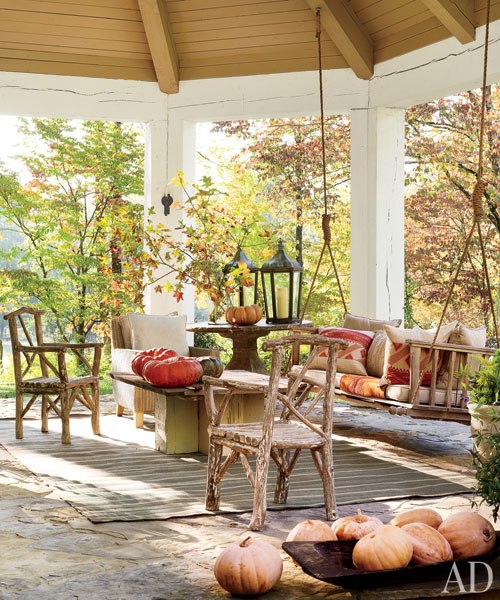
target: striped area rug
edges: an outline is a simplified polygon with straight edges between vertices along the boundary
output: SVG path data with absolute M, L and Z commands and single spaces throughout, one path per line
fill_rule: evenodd
M 14 440 L 14 421 L 0 420 L 0 441 L 15 458 L 57 490 L 57 494 L 93 522 L 156 520 L 174 517 L 209 514 L 204 507 L 206 472 L 206 456 L 199 454 L 168 456 L 153 450 L 154 436 L 152 431 L 134 430 L 131 420 L 106 415 L 101 420 L 102 437 L 91 436 L 89 419 L 76 417 L 71 420 L 72 445 L 60 445 L 60 423 L 58 419 L 50 419 L 50 434 L 40 434 L 40 421 L 24 420 L 25 434 L 23 440 Z M 409 497 L 428 497 L 467 493 L 473 483 L 471 479 L 459 474 L 405 459 L 341 439 L 334 439 L 335 480 L 338 504 L 349 504 Z M 308 451 L 298 461 L 291 478 L 289 500 L 286 506 L 273 504 L 274 482 L 274 465 L 268 482 L 268 509 L 317 507 L 323 504 L 321 483 Z M 252 490 L 239 464 L 234 464 L 223 480 L 221 495 L 221 512 L 247 512 L 252 508 Z

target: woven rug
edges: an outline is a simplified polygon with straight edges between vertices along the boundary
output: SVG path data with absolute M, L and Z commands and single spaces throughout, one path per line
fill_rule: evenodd
M 154 435 L 152 431 L 136 430 L 130 420 L 113 416 L 101 417 L 102 436 L 91 436 L 90 418 L 75 417 L 71 419 L 72 444 L 64 447 L 60 442 L 60 419 L 50 419 L 50 433 L 41 434 L 39 420 L 24 420 L 24 440 L 15 440 L 13 420 L 0 420 L 0 443 L 19 461 L 35 474 L 54 487 L 58 495 L 93 522 L 155 520 L 183 516 L 211 514 L 204 509 L 204 500 L 207 464 L 206 456 L 198 454 L 168 456 L 154 450 Z M 464 475 L 401 458 L 394 454 L 376 450 L 340 439 L 334 439 L 334 464 L 337 501 L 340 505 L 401 498 L 441 496 L 468 493 L 473 481 Z M 320 479 L 308 452 L 298 460 L 291 478 L 289 500 L 286 506 L 273 504 L 275 472 L 273 462 L 268 483 L 268 509 L 306 508 L 323 506 L 323 497 Z M 231 513 L 246 512 L 252 509 L 252 490 L 239 463 L 233 464 L 223 480 L 221 495 L 221 512 Z

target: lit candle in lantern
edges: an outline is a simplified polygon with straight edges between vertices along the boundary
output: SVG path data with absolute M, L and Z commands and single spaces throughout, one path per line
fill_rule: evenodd
M 277 311 L 277 318 L 284 319 L 288 318 L 288 288 L 284 287 L 276 287 Z

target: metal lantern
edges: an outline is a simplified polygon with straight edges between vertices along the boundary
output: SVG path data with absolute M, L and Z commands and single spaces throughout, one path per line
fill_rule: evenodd
M 280 239 L 276 254 L 261 267 L 261 273 L 266 315 L 266 322 L 278 324 L 300 322 L 300 306 L 302 286 L 302 274 L 303 268 L 300 263 L 290 258 L 285 251 L 284 242 Z
M 257 303 L 258 283 L 258 274 L 259 270 L 250 258 L 249 259 L 241 247 L 238 248 L 232 260 L 224 266 L 225 273 L 228 273 L 240 267 L 241 263 L 244 263 L 250 272 L 253 280 L 253 284 L 249 286 L 239 286 L 236 292 L 231 295 L 231 304 L 234 306 L 243 306 Z

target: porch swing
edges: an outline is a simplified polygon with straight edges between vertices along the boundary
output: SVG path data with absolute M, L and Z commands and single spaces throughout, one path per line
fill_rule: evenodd
M 482 198 L 486 183 L 483 179 L 483 166 L 487 73 L 491 0 L 487 0 L 487 8 L 484 49 L 481 110 L 480 115 L 478 165 L 475 187 L 471 195 L 473 218 L 458 265 L 450 284 L 440 319 L 430 341 L 414 339 L 402 340 L 401 346 L 406 345 L 406 358 L 409 362 L 409 385 L 392 387 L 404 388 L 399 399 L 398 393 L 389 395 L 390 384 L 380 385 L 380 379 L 369 376 L 338 373 L 336 385 L 339 396 L 357 405 L 367 405 L 388 410 L 391 414 L 406 415 L 415 418 L 449 420 L 468 423 L 470 419 L 466 404 L 468 393 L 468 379 L 465 368 L 477 363 L 477 357 L 485 358 L 495 353 L 493 349 L 440 341 L 444 319 L 475 231 L 478 236 L 496 344 L 500 348 L 499 330 L 496 317 L 481 225 L 483 215 Z M 325 129 L 321 43 L 321 8 L 316 11 L 320 108 L 323 198 L 324 212 L 322 218 L 323 244 L 301 314 L 302 323 L 313 293 L 319 271 L 325 257 L 329 257 L 345 314 L 349 314 L 332 248 L 326 172 Z M 325 384 L 325 372 L 319 369 L 312 369 L 307 373 L 305 381 L 311 389 L 323 388 Z M 315 328 L 299 325 L 292 328 L 297 332 L 320 333 L 335 338 L 335 329 Z M 301 347 L 297 343 L 292 352 L 290 378 L 298 372 L 297 365 Z M 362 330 L 364 326 L 352 327 L 352 319 L 345 319 L 344 326 Z M 383 322 L 379 326 L 383 332 Z

